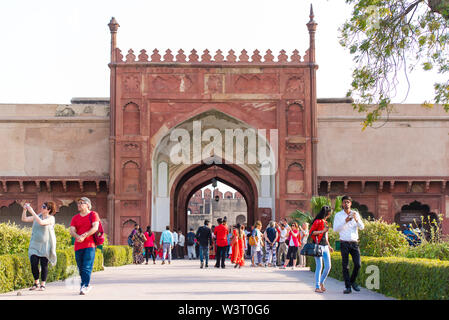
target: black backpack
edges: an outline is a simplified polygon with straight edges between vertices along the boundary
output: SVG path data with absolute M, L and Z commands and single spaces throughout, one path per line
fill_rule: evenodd
M 132 239 L 134 230 L 133 230 L 128 237 L 128 241 L 127 239 L 128 245 L 132 247 L 133 245 L 133 241 Z
M 193 232 L 189 232 L 187 236 L 187 245 L 190 246 L 194 245 L 195 243 L 194 238 L 195 240 L 195 236 Z

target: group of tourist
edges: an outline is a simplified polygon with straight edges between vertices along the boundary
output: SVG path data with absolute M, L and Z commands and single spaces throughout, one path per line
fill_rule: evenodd
M 208 268 L 210 252 L 215 253 L 215 268 L 225 268 L 225 261 L 228 256 L 235 269 L 245 265 L 245 252 L 250 251 L 251 267 L 279 267 L 284 270 L 292 261 L 292 269 L 296 266 L 297 257 L 299 257 L 299 266 L 305 267 L 305 257 L 300 253 L 309 238 L 321 248 L 322 256 L 315 256 L 316 267 L 315 274 L 315 292 L 323 294 L 326 290 L 324 285 L 331 268 L 331 254 L 334 250 L 329 243 L 328 230 L 328 220 L 332 212 L 330 207 L 324 206 L 315 218 L 309 230 L 307 222 L 300 226 L 294 221 L 290 226 L 284 218 L 277 223 L 271 220 L 262 234 L 262 223 L 258 220 L 250 230 L 246 230 L 244 225 L 237 224 L 229 228 L 226 217 L 217 219 L 218 225 L 211 229 L 207 219 L 195 234 L 191 228 L 187 236 L 187 250 L 189 259 L 196 259 L 195 246 L 199 247 L 200 268 Z M 22 221 L 33 223 L 28 253 L 34 282 L 30 290 L 44 290 L 48 272 L 48 263 L 56 265 L 56 239 L 54 230 L 56 207 L 55 202 L 44 202 L 38 215 L 28 203 L 23 206 Z M 90 199 L 83 197 L 77 201 L 79 213 L 71 219 L 70 234 L 75 240 L 74 247 L 76 261 L 81 278 L 80 294 L 84 295 L 91 290 L 90 279 L 94 263 L 96 246 L 93 236 L 98 230 L 100 221 L 98 213 L 93 211 Z M 333 228 L 340 236 L 343 275 L 345 283 L 345 294 L 360 290 L 356 280 L 361 264 L 358 242 L 358 229 L 364 229 L 364 223 L 356 211 L 351 210 L 352 199 L 346 195 L 342 199 L 343 210 L 336 213 L 333 223 Z M 144 233 L 137 223 L 129 237 L 129 244 L 133 246 L 133 263 L 140 264 L 152 258 L 154 265 L 158 254 L 162 259 L 162 264 L 171 263 L 172 250 L 177 257 L 183 259 L 186 238 L 181 231 L 171 233 L 169 225 L 162 233 L 159 242 L 160 248 L 158 252 L 154 233 L 149 225 Z M 352 256 L 354 267 L 351 277 L 349 273 L 349 255 Z M 28 211 L 32 216 L 27 216 Z
M 48 262 L 53 266 L 57 263 L 56 248 L 56 237 L 54 229 L 55 221 L 54 215 L 57 211 L 55 202 L 48 201 L 43 203 L 39 214 L 36 213 L 29 203 L 24 203 L 21 221 L 25 222 L 32 223 L 32 232 L 28 251 L 34 282 L 30 289 L 44 291 L 48 273 Z M 79 273 L 81 278 L 80 295 L 85 295 L 91 290 L 90 279 L 94 264 L 96 246 L 93 235 L 99 230 L 100 220 L 98 213 L 92 210 L 92 205 L 90 199 L 85 196 L 77 200 L 77 205 L 79 213 L 72 218 L 70 228 L 70 234 L 75 240 L 74 244 L 75 258 Z M 27 216 L 27 212 L 31 214 L 31 216 Z

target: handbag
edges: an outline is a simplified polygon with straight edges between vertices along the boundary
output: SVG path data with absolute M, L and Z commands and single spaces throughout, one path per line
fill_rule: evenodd
M 322 249 L 318 243 L 313 242 L 313 237 L 314 236 L 310 235 L 308 241 L 304 246 L 300 253 L 301 255 L 317 257 L 321 257 L 323 255 L 322 250 Z
M 93 234 L 93 239 L 96 246 L 99 246 L 103 244 L 105 240 L 105 238 L 104 231 L 100 220 L 99 222 L 98 231 Z M 92 216 L 93 212 L 92 210 L 89 216 L 89 218 L 92 225 Z

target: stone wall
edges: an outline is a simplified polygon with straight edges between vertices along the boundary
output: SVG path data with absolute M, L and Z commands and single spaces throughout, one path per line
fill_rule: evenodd
M 373 128 L 368 128 L 362 132 L 363 115 L 354 110 L 350 104 L 318 104 L 318 176 L 449 176 L 449 114 L 440 106 L 436 106 L 432 109 L 427 109 L 417 105 L 395 105 L 394 110 L 387 119 L 383 119 L 374 124 Z
M 20 104 L 0 104 L 0 134 L 1 138 L 0 159 L 0 176 L 105 176 L 109 174 L 109 106 L 105 104 L 35 105 Z

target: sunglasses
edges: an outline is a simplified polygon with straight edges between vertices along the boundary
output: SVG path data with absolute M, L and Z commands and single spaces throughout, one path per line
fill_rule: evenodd
M 42 209 L 48 209 L 48 207 L 45 203 L 43 206 L 42 204 Z
M 84 201 L 80 201 L 79 200 L 78 205 L 86 204 L 88 203 Z

